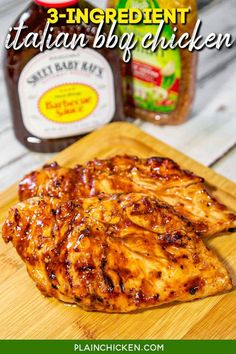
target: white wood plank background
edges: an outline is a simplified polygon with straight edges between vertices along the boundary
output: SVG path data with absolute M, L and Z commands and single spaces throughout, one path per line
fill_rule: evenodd
M 228 50 L 203 50 L 199 56 L 199 63 L 196 99 L 191 117 L 186 124 L 176 127 L 158 127 L 146 122 L 136 121 L 135 123 L 148 133 L 166 142 L 199 161 L 205 165 L 210 166 L 232 180 L 236 181 L 236 88 L 236 46 Z M 52 154 L 39 154 L 30 152 L 17 142 L 13 133 L 2 71 L 0 67 L 0 105 L 1 109 L 0 122 L 0 190 L 19 179 L 27 172 L 43 164 Z M 206 35 L 210 32 L 230 32 L 236 39 L 236 0 L 213 0 L 210 5 L 201 10 L 200 15 L 204 24 L 201 32 Z M 2 46 L 7 29 L 14 19 L 27 4 L 26 0 L 0 0 L 0 21 L 1 25 L 0 42 Z M 96 1 L 91 1 L 97 6 L 104 7 L 106 0 Z

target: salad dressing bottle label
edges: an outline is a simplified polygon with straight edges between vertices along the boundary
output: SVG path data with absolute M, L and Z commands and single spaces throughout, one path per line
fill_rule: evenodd
M 129 25 L 127 26 L 119 25 L 119 30 L 121 34 L 128 32 L 133 32 L 138 40 L 138 44 L 132 53 L 132 61 L 130 65 L 128 64 L 123 66 L 123 80 L 126 104 L 132 106 L 152 112 L 161 113 L 169 113 L 176 109 L 179 96 L 179 91 L 181 75 L 181 59 L 180 52 L 178 48 L 174 50 L 170 49 L 163 50 L 160 47 L 155 53 L 148 49 L 143 49 L 141 44 L 144 36 L 149 32 L 155 37 L 159 25 L 148 25 L 141 23 L 138 25 Z M 121 0 L 118 5 L 118 8 L 159 8 L 157 0 Z M 162 36 L 169 41 L 173 33 L 172 26 L 166 24 L 163 29 Z

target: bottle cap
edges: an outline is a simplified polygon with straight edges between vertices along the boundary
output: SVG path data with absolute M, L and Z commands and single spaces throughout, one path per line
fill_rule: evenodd
M 76 4 L 80 0 L 34 0 L 35 3 L 41 6 L 47 7 L 50 8 L 62 8 L 71 6 Z

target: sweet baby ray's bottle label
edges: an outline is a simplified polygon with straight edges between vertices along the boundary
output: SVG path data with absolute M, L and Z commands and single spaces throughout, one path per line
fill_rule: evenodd
M 30 133 L 42 139 L 54 139 L 86 134 L 111 121 L 114 115 L 115 109 L 114 80 L 112 71 L 108 62 L 103 56 L 91 48 L 79 49 L 75 51 L 66 49 L 55 49 L 39 54 L 29 61 L 21 73 L 18 86 L 22 116 L 25 127 Z
M 126 103 L 132 106 L 144 109 L 148 111 L 167 113 L 173 111 L 176 107 L 179 95 L 179 85 L 181 77 L 181 59 L 179 49 L 168 49 L 164 50 L 159 48 L 154 52 L 148 49 L 143 49 L 141 45 L 143 37 L 149 32 L 155 37 L 159 25 L 149 25 L 141 23 L 140 24 L 127 26 L 119 25 L 119 30 L 121 33 L 128 32 L 133 32 L 138 40 L 138 44 L 132 53 L 132 60 L 130 64 L 124 64 L 123 68 L 124 84 L 124 90 L 126 99 Z M 154 0 L 121 0 L 117 8 L 137 8 L 141 9 L 148 8 L 158 8 L 158 2 Z M 173 31 L 171 25 L 165 25 L 161 35 L 167 40 L 170 40 Z

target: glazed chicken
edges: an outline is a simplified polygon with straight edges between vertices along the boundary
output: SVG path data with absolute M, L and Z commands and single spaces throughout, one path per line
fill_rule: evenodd
M 74 200 L 81 197 L 89 197 L 98 195 L 102 193 L 108 194 L 117 193 L 127 193 L 136 192 L 152 195 L 174 207 L 176 211 L 190 220 L 193 224 L 196 232 L 204 236 L 210 236 L 225 231 L 236 228 L 236 215 L 215 199 L 208 192 L 203 179 L 186 170 L 181 169 L 176 163 L 169 159 L 165 158 L 156 158 L 140 159 L 136 157 L 122 156 L 117 156 L 106 160 L 94 160 L 89 162 L 83 166 L 77 166 L 75 169 L 63 168 L 54 163 L 46 166 L 41 170 L 33 172 L 24 177 L 19 186 L 19 196 L 22 201 L 34 196 L 47 196 L 61 198 L 64 200 Z
M 188 220 L 176 213 L 174 209 L 153 197 L 135 193 L 127 194 L 77 199 L 76 201 L 64 201 L 48 197 L 36 197 L 20 203 L 11 209 L 3 228 L 3 237 L 6 242 L 12 242 L 24 262 L 31 277 L 44 295 L 51 296 L 66 302 L 76 304 L 87 311 L 127 312 L 156 306 L 175 301 L 190 301 L 232 289 L 231 280 L 226 270 L 214 254 L 206 248 L 203 242 L 195 232 Z M 61 170 L 58 166 L 48 171 L 57 172 L 57 179 Z M 65 188 L 69 191 L 70 187 L 64 183 Z M 77 172 L 72 170 L 69 175 Z M 48 170 L 44 168 L 45 175 Z M 187 180 L 187 172 L 184 180 Z M 99 183 L 99 179 L 93 183 Z

